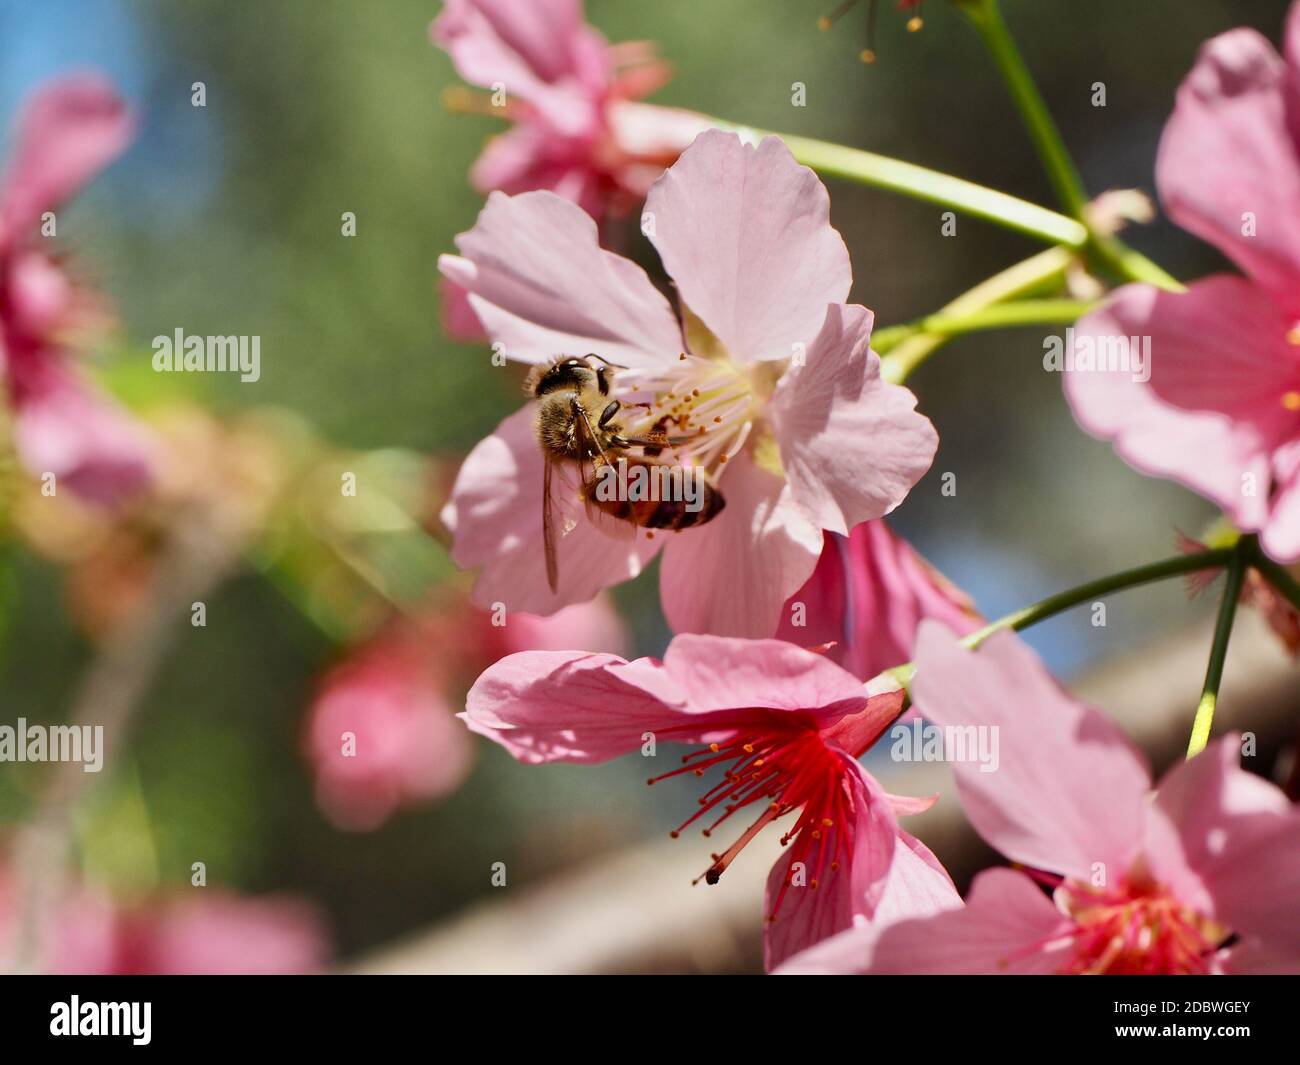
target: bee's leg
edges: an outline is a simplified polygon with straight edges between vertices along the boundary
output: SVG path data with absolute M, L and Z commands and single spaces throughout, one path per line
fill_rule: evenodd
M 610 422 L 615 417 L 622 406 L 619 400 L 615 399 L 610 402 L 603 410 L 598 420 L 598 427 L 602 429 L 608 428 Z

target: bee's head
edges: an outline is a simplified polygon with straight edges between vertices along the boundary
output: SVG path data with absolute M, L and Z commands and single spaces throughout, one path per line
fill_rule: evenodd
M 550 392 L 565 390 L 583 390 L 595 388 L 603 395 L 608 395 L 612 373 L 608 366 L 594 367 L 587 357 L 568 356 L 558 359 L 537 376 L 532 388 L 533 394 L 539 397 Z

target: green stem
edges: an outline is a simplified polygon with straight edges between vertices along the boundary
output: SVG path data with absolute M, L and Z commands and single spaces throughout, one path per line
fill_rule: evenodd
M 871 152 L 804 137 L 751 129 L 716 120 L 718 127 L 754 135 L 779 137 L 799 162 L 826 176 L 837 177 L 904 195 L 972 215 L 1050 243 L 1081 249 L 1090 240 L 1087 228 L 1078 220 L 999 191 L 947 174 Z
M 954 318 L 976 314 L 1000 302 L 1055 289 L 1061 282 L 1073 256 L 1066 248 L 1054 248 L 1039 253 L 1004 270 L 952 300 L 938 311 L 936 317 Z M 902 383 L 931 354 L 946 342 L 951 334 L 927 333 L 899 341 L 886 338 L 887 346 L 881 347 L 879 334 L 873 340 L 873 349 L 883 355 L 888 351 L 888 357 L 882 360 L 882 376 L 891 383 Z
M 992 635 L 1006 629 L 1019 631 L 1045 620 L 1082 603 L 1094 600 L 1118 591 L 1186 574 L 1227 565 L 1239 556 L 1238 547 L 1227 547 L 1176 556 L 1115 573 L 1060 592 L 1000 618 L 962 639 L 962 645 L 974 649 Z M 915 671 L 915 663 L 907 663 L 888 671 L 906 685 Z
M 950 337 L 976 331 L 1029 325 L 1071 323 L 1097 306 L 1096 302 L 1068 299 L 1039 299 L 997 303 L 965 315 L 938 313 L 912 322 L 886 328 L 873 334 L 873 348 L 879 353 L 886 353 L 908 338 L 921 334 L 928 334 Z
M 1084 219 L 1087 199 L 1081 178 L 1055 123 L 1009 31 L 996 0 L 967 0 L 960 6 L 983 39 L 1008 88 L 1043 164 L 1058 200 L 1077 219 Z
M 1147 283 L 1170 292 L 1183 292 L 1187 287 L 1150 259 L 1123 243 L 1118 238 L 1094 233 L 1088 249 L 1120 278 L 1131 281 Z
M 1256 552 L 1252 564 L 1274 589 L 1286 599 L 1295 609 L 1300 610 L 1300 583 L 1283 567 L 1260 552 Z
M 1234 549 L 1228 565 L 1226 582 L 1216 622 L 1202 693 L 1195 715 L 1187 752 L 1189 759 L 1200 753 L 1208 743 L 1228 648 L 1247 566 L 1255 554 L 1256 537 L 1243 535 Z
M 1096 231 L 1088 215 L 1088 197 L 1079 172 L 1054 120 L 1004 20 L 997 0 L 965 0 L 960 6 L 984 41 L 1009 90 L 1060 203 L 1087 227 L 1087 251 L 1114 274 L 1125 280 L 1149 283 L 1171 291 L 1181 291 L 1183 286 L 1159 266 L 1112 235 Z

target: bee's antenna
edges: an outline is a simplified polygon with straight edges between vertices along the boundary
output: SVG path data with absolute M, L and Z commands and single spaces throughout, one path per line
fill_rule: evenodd
M 588 353 L 586 357 L 599 360 L 607 366 L 620 369 L 628 369 L 628 367 L 624 365 L 615 363 L 596 353 Z

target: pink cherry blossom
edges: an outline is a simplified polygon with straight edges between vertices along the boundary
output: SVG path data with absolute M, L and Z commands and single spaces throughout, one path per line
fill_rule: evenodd
M 852 277 L 847 250 L 830 223 L 827 190 L 775 137 L 751 147 L 734 135 L 711 130 L 699 137 L 648 194 L 646 228 L 676 286 L 682 319 L 636 264 L 600 248 L 594 223 L 573 205 L 547 192 L 491 196 L 475 227 L 456 240 L 461 254 L 440 259 L 442 273 L 465 288 L 475 313 L 509 358 L 533 364 L 591 351 L 618 365 L 613 394 L 624 403 L 624 430 L 636 436 L 668 416 L 671 432 L 693 438 L 673 451 L 678 462 L 699 465 L 725 496 L 726 509 L 709 523 L 677 533 L 618 538 L 578 513 L 558 545 L 559 581 L 555 593 L 548 587 L 542 547 L 543 456 L 535 439 L 531 406 L 511 415 L 467 456 L 442 519 L 454 535 L 453 559 L 464 568 L 481 567 L 474 599 L 544 615 L 636 575 L 662 547 L 661 599 L 673 630 L 767 637 L 776 631 L 784 603 L 813 575 L 826 530 L 844 533 L 895 508 L 932 462 L 938 438 L 909 391 L 881 380 L 879 360 L 869 349 L 872 313 L 846 302 Z
M 991 637 L 978 652 L 967 651 L 939 624 L 927 621 L 920 634 L 913 692 L 920 712 L 939 726 L 998 728 L 1001 760 L 993 773 L 960 761 L 953 766 L 962 803 L 977 833 L 1026 872 L 992 868 L 976 877 L 965 906 L 951 897 L 929 916 L 856 928 L 791 961 L 788 972 L 956 973 L 1137 973 L 1300 972 L 1300 815 L 1276 786 L 1238 767 L 1239 736 L 1229 734 L 1167 773 L 1153 792 L 1146 761 L 1109 718 L 1063 693 L 1033 653 L 1010 632 Z
M 19 456 L 28 470 L 39 477 L 50 473 L 84 498 L 101 503 L 112 502 L 144 486 L 149 472 L 147 435 L 119 408 L 88 381 L 67 360 L 64 337 L 89 315 L 91 297 L 75 288 L 53 259 L 36 245 L 43 213 L 54 210 L 125 149 L 133 134 L 134 122 L 112 87 L 94 75 L 72 75 L 46 86 L 31 98 L 16 124 L 13 156 L 0 184 L 0 359 L 14 416 L 14 438 Z
M 904 694 L 894 686 L 877 685 L 870 692 L 853 676 L 824 657 L 780 641 L 684 635 L 673 640 L 662 661 L 574 651 L 521 653 L 506 657 L 488 669 L 470 690 L 464 717 L 471 730 L 495 740 L 523 763 L 596 763 L 635 751 L 662 760 L 661 744 L 684 744 L 698 748 L 649 781 L 719 775 L 674 834 L 698 825 L 707 837 L 744 810 L 757 815 L 701 876 L 715 884 L 742 849 L 766 826 L 794 814 L 781 839 L 790 849 L 769 875 L 766 894 L 765 957 L 769 967 L 883 907 L 891 915 L 930 912 L 948 877 L 925 847 L 898 828 L 896 815 L 922 811 L 934 801 L 889 796 L 857 760 L 901 712 Z M 892 863 L 904 865 L 890 892 L 884 890 Z
M 467 776 L 473 759 L 470 739 L 452 714 L 452 707 L 476 675 L 499 657 L 517 652 L 581 646 L 616 653 L 626 650 L 628 639 L 624 624 L 606 596 L 568 607 L 549 617 L 507 613 L 498 618 L 476 609 L 457 594 L 414 617 L 394 620 L 350 652 L 323 677 L 307 719 L 305 747 L 315 775 L 318 805 L 337 827 L 358 832 L 378 828 L 399 809 L 445 797 L 455 791 Z
M 708 123 L 702 117 L 688 112 L 634 102 L 664 85 L 671 73 L 648 42 L 612 46 L 584 20 L 581 0 L 449 0 L 429 30 L 434 43 L 447 51 L 461 76 L 472 85 L 504 94 L 504 107 L 485 101 L 479 109 L 510 119 L 514 128 L 492 139 L 470 173 L 472 182 L 481 191 L 499 190 L 511 193 L 547 188 L 580 206 L 598 220 L 638 206 L 654 180 Z
M 472 759 L 472 747 L 454 719 L 450 704 L 450 677 L 425 629 L 398 621 L 355 650 L 323 678 L 309 714 L 305 744 L 315 774 L 317 803 L 336 826 L 352 831 L 377 828 L 402 806 L 431 800 L 453 792 L 467 775 Z
M 43 953 L 38 969 L 49 974 L 104 975 L 272 975 L 305 973 L 320 970 L 327 957 L 327 940 L 321 916 L 312 906 L 289 896 L 242 896 L 218 887 L 193 888 L 149 897 L 126 908 L 91 886 L 77 885 L 58 908 L 40 939 Z M 8 966 L 18 930 L 10 879 L 0 874 L 0 961 Z
M 1300 6 L 1293 6 L 1287 27 L 1285 60 L 1253 29 L 1236 29 L 1208 41 L 1182 87 L 1160 145 L 1156 178 L 1164 208 L 1175 222 L 1218 247 L 1246 276 L 1219 274 L 1193 283 L 1185 293 L 1164 292 L 1146 285 L 1123 286 L 1103 308 L 1079 322 L 1078 337 L 1083 343 L 1113 344 L 1116 337 L 1150 338 L 1149 381 L 1126 365 L 1114 372 L 1080 369 L 1066 375 L 1066 394 L 1082 427 L 1113 444 L 1120 456 L 1141 472 L 1175 479 L 1222 507 L 1241 530 L 1260 532 L 1264 550 L 1281 561 L 1300 559 Z
M 847 537 L 836 533 L 827 535 L 813 576 L 787 601 L 776 637 L 807 646 L 830 645 L 826 655 L 863 680 L 911 660 L 917 629 L 922 620 L 933 617 L 963 635 L 981 624 L 970 599 L 915 552 L 911 545 L 891 532 L 883 519 L 857 525 Z

